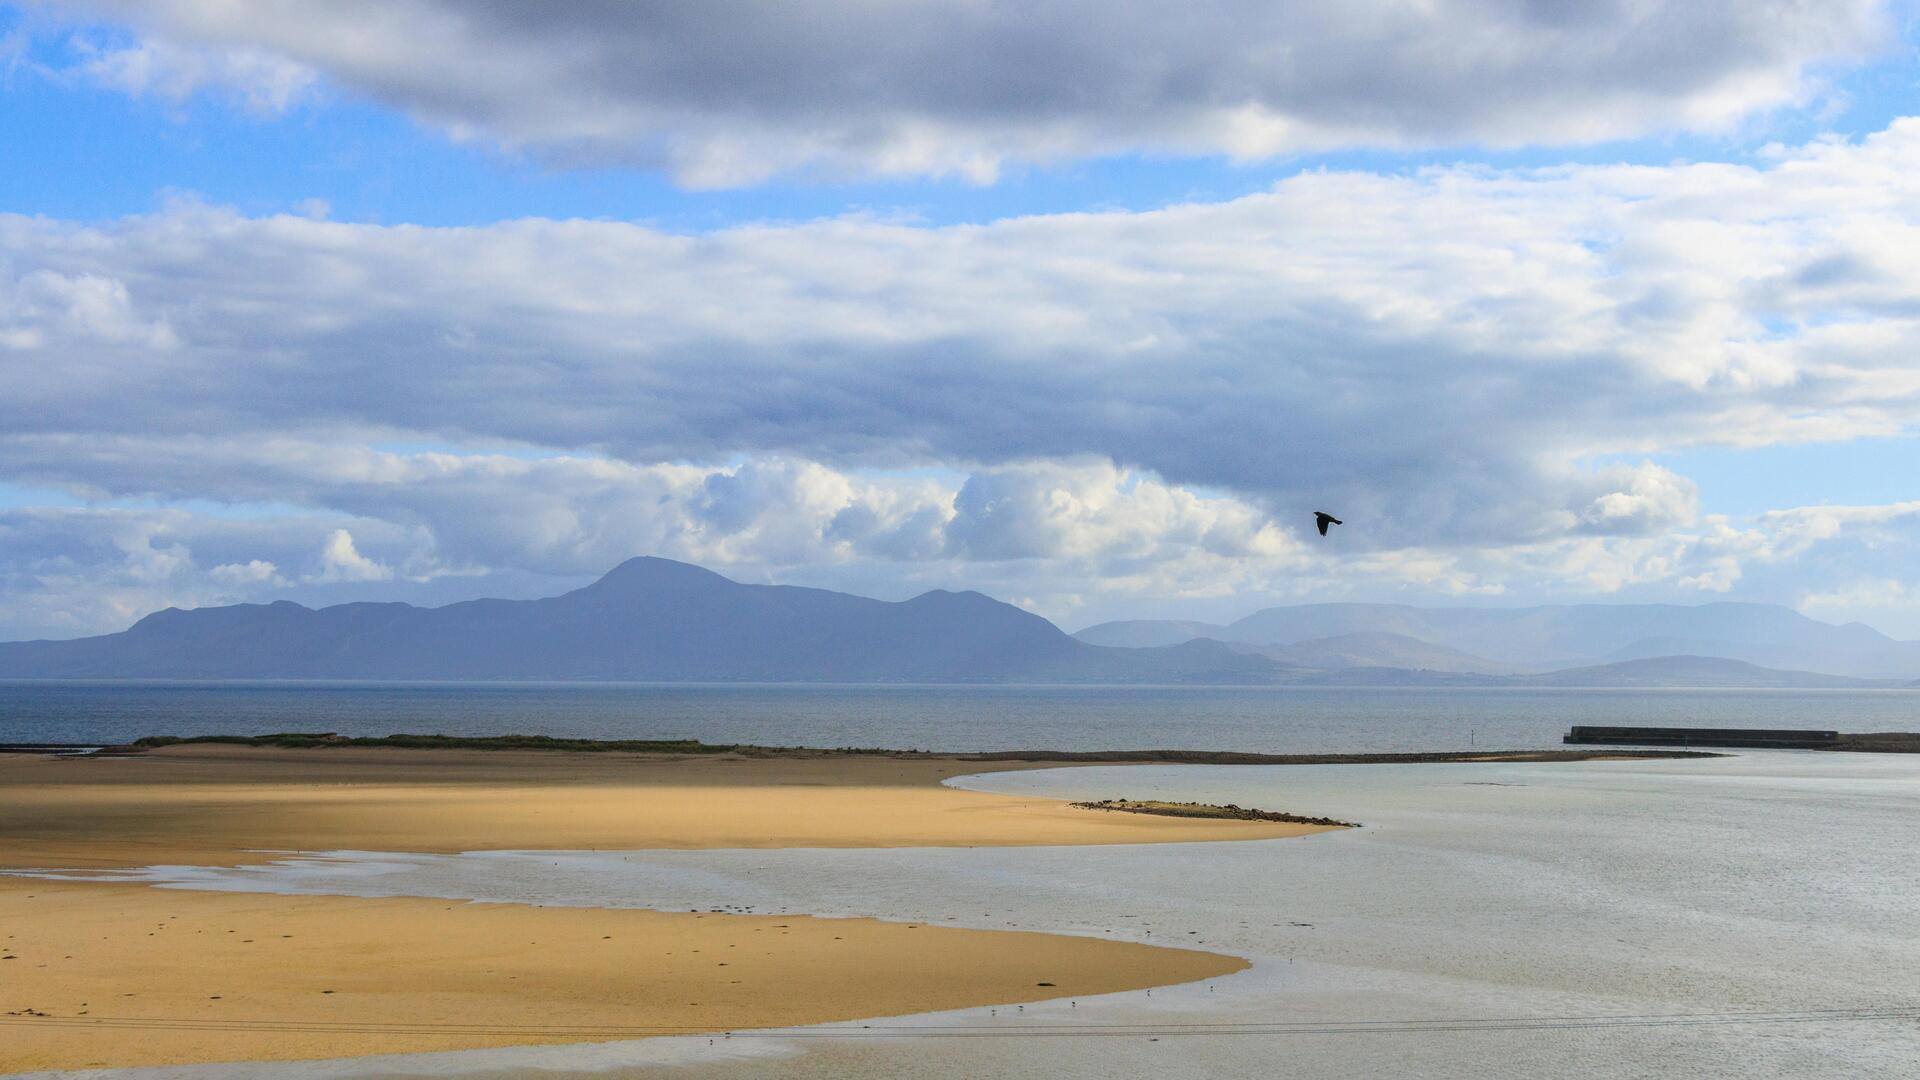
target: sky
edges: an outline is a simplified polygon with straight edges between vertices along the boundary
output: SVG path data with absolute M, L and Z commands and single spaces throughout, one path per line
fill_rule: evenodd
M 1124 2 L 627 2 L 50 0 L 0 9 L 0 640 L 112 633 L 167 605 L 550 596 L 643 553 L 697 562 L 742 581 L 813 585 L 899 600 L 931 588 L 976 588 L 1075 628 L 1115 618 L 1231 619 L 1272 604 L 1335 601 L 1465 604 L 1764 601 L 1920 639 L 1920 20 L 1912 3 L 1869 0 Z M 1323 508 L 1348 522 L 1320 539 L 1311 514 Z

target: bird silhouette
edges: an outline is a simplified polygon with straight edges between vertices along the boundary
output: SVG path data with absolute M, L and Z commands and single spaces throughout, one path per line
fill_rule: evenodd
M 1319 535 L 1326 537 L 1329 525 L 1342 525 L 1343 521 L 1324 512 L 1315 512 L 1315 520 Z

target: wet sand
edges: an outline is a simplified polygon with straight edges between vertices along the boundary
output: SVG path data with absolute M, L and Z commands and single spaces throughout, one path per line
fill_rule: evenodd
M 1218 976 L 1246 966 L 1238 957 L 1066 936 L 954 929 L 852 920 L 468 904 L 434 900 L 227 894 L 0 877 L 0 980 L 0 1070 L 321 1057 L 635 1037 L 652 1028 L 719 1030 L 822 1022 L 1118 991 Z M 0 757 L 0 868 L 108 868 L 166 863 L 228 865 L 272 859 L 274 852 L 336 850 L 443 852 L 496 849 L 867 847 L 1142 843 L 1293 836 L 1323 830 L 1318 826 L 1095 813 L 1055 800 L 975 793 L 940 787 L 942 778 L 994 769 L 1046 766 L 868 755 L 762 758 L 470 751 L 284 750 L 194 745 L 120 758 Z

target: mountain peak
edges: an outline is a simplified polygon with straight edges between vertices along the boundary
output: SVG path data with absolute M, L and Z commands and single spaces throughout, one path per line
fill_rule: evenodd
M 942 602 L 961 601 L 972 603 L 984 600 L 996 604 L 1002 603 L 975 590 L 963 590 L 931 589 L 914 597 L 908 602 Z
M 653 556 L 639 556 L 623 561 L 587 588 L 598 590 L 638 590 L 653 591 L 710 589 L 738 584 L 730 579 L 699 566 Z

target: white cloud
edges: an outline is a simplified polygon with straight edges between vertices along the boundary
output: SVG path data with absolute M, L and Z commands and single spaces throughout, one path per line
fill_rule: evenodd
M 22 351 L 64 347 L 123 346 L 163 352 L 179 342 L 163 318 L 146 318 L 136 311 L 124 282 L 110 276 L 87 272 L 70 274 L 48 269 L 35 269 L 10 280 L 0 275 L 0 347 Z
M 84 38 L 75 38 L 71 45 L 82 59 L 69 73 L 138 98 L 155 98 L 178 104 L 203 91 L 211 90 L 228 95 L 248 111 L 265 116 L 282 114 L 311 92 L 317 77 L 310 68 L 263 49 L 243 47 L 183 47 L 152 37 L 124 47 L 101 47 Z
M 1920 590 L 1895 578 L 1876 578 L 1859 580 L 1832 590 L 1804 594 L 1798 606 L 1808 613 L 1830 612 L 1848 612 L 1863 609 L 1920 607 Z
M 364 556 L 357 550 L 351 533 L 345 529 L 336 529 L 327 537 L 320 554 L 321 569 L 315 580 L 322 582 L 362 582 L 391 580 L 395 574 L 391 568 Z
M 1593 480 L 1600 488 L 1613 488 L 1593 498 L 1577 514 L 1579 531 L 1608 535 L 1652 534 L 1692 523 L 1697 509 L 1699 492 L 1693 482 L 1657 465 L 1644 463 L 1633 469 L 1613 469 L 1594 475 Z
M 0 510 L 0 639 L 77 636 L 123 629 L 142 616 L 164 607 L 226 602 L 242 598 L 245 593 L 212 581 L 198 570 L 194 550 L 204 530 L 191 513 L 173 510 L 55 509 Z
M 1569 5 L 1448 0 L 1384 6 L 1317 0 L 1280 4 L 1195 0 L 1171 17 L 1164 5 L 1123 0 L 1055 0 L 1007 6 L 956 0 L 804 7 L 775 2 L 710 5 L 589 4 L 529 5 L 512 0 L 383 0 L 361 3 L 76 0 L 53 8 L 122 20 L 144 36 L 137 45 L 96 58 L 99 77 L 137 92 L 180 96 L 206 84 L 233 86 L 257 105 L 283 109 L 315 71 L 351 91 L 405 110 L 457 137 L 532 149 L 554 160 L 662 165 L 693 186 L 743 185 L 783 171 L 994 178 L 1004 164 L 1128 152 L 1210 154 L 1246 160 L 1327 147 L 1591 142 L 1670 130 L 1721 130 L 1774 106 L 1808 104 L 1822 92 L 1815 68 L 1858 57 L 1886 42 L 1889 17 L 1881 0 L 1620 0 Z
M 954 514 L 947 527 L 948 551 L 974 560 L 1029 559 L 1088 559 L 1158 562 L 1188 550 L 1228 558 L 1246 556 L 1279 557 L 1291 554 L 1298 542 L 1244 502 L 1229 498 L 1204 498 L 1190 491 L 1102 463 L 1061 462 L 988 470 L 971 475 L 951 498 Z
M 258 559 L 253 559 L 243 563 L 227 563 L 214 566 L 208 572 L 208 576 L 216 582 L 233 587 L 256 587 L 264 585 L 286 585 L 286 580 L 280 576 L 274 562 Z

